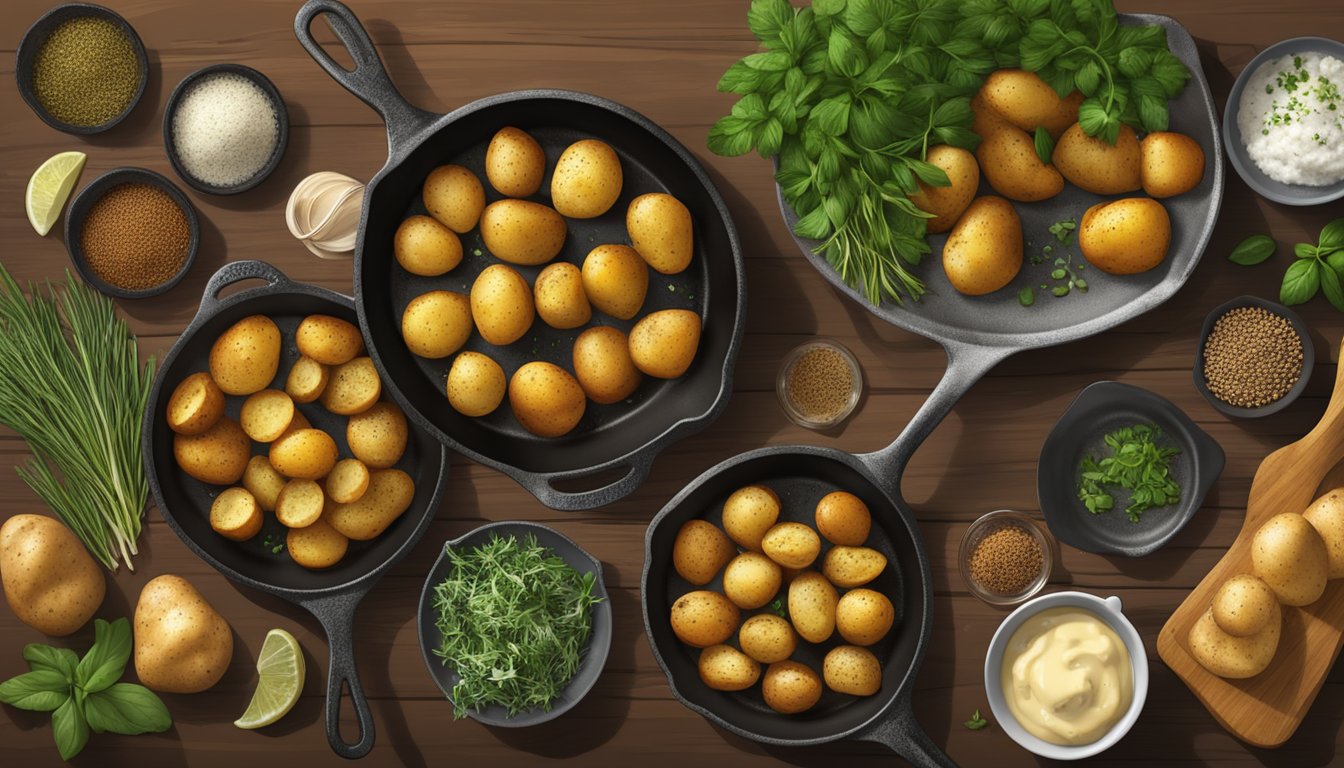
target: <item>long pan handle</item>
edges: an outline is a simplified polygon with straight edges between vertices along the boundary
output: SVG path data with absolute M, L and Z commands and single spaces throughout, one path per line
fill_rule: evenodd
M 880 722 L 872 729 L 858 736 L 857 739 L 881 744 L 891 749 L 918 768 L 958 768 L 957 763 L 934 743 L 915 718 L 910 700 L 910 694 L 906 692 L 900 695 L 891 710 L 891 715 Z
M 380 114 L 386 123 L 389 139 L 389 154 L 394 154 L 397 147 L 406 145 L 413 136 L 434 122 L 438 116 L 413 106 L 405 99 L 392 82 L 367 32 L 354 13 L 338 0 L 308 0 L 296 14 L 294 29 L 296 37 L 312 58 L 337 82 Z M 346 69 L 328 54 L 312 35 L 311 26 L 318 16 L 324 16 L 354 62 L 354 69 Z
M 372 750 L 375 739 L 374 722 L 368 702 L 359 679 L 354 656 L 354 615 L 359 602 L 365 594 L 364 589 L 307 600 L 302 603 L 321 623 L 327 636 L 330 657 L 325 712 L 325 725 L 329 743 L 333 751 L 343 758 L 356 759 L 364 757 Z M 343 690 L 348 687 L 358 726 L 358 738 L 353 744 L 344 740 L 339 729 Z

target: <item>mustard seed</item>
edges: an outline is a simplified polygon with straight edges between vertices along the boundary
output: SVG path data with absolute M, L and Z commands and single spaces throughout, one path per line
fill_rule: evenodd
M 1228 311 L 1216 321 L 1204 347 L 1204 375 L 1209 391 L 1222 401 L 1240 408 L 1257 408 L 1273 403 L 1287 394 L 1300 378 L 1303 366 L 1303 347 L 1298 333 L 1286 318 L 1260 307 L 1239 307 Z
M 1039 576 L 1044 562 L 1040 544 L 1035 537 L 1015 523 L 1001 523 L 985 534 L 976 544 L 970 556 L 969 571 L 971 578 L 982 588 L 991 593 L 1003 596 L 1021 594 Z
M 84 222 L 81 241 L 85 262 L 94 275 L 111 286 L 129 291 L 147 290 L 166 283 L 180 271 L 188 255 L 190 244 L 190 228 L 184 211 L 166 192 L 150 184 L 126 183 L 111 188 L 93 204 Z
M 786 374 L 786 396 L 794 409 L 806 419 L 817 422 L 827 422 L 835 419 L 850 406 L 854 385 L 853 373 L 848 362 L 840 352 L 828 346 L 817 346 L 803 353 L 789 368 Z

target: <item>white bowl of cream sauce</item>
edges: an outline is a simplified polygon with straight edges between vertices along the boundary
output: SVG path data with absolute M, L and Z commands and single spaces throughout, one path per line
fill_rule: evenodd
M 1087 593 L 1067 591 L 1042 595 L 1020 606 L 1001 623 L 987 649 L 984 673 L 986 693 L 997 724 L 1018 744 L 1038 756 L 1063 760 L 1081 759 L 1100 753 L 1120 740 L 1138 719 L 1146 699 L 1149 677 L 1145 647 L 1136 629 L 1123 614 L 1120 598 L 1113 596 L 1103 599 Z

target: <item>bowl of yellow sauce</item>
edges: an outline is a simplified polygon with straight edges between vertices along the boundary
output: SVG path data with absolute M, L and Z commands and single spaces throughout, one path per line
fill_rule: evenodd
M 1016 743 L 1038 756 L 1063 760 L 1076 760 L 1096 755 L 1121 740 L 1137 720 L 1145 703 L 1148 686 L 1148 664 L 1141 636 L 1123 613 L 1119 597 L 1100 598 L 1083 592 L 1069 591 L 1043 595 L 1022 605 L 1002 622 L 989 644 L 984 671 L 987 697 L 996 721 Z

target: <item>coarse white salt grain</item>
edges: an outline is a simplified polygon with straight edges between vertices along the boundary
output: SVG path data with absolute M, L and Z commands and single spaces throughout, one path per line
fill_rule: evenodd
M 252 178 L 267 165 L 276 147 L 279 129 L 276 111 L 267 93 L 251 80 L 233 73 L 218 73 L 203 78 L 191 86 L 179 101 L 172 123 L 173 146 L 179 162 L 189 175 L 209 185 L 221 187 L 235 186 Z

